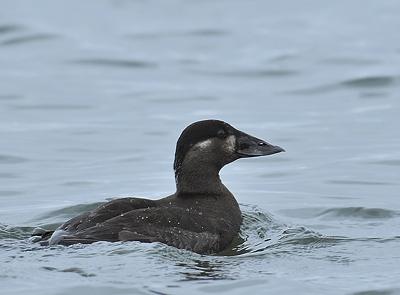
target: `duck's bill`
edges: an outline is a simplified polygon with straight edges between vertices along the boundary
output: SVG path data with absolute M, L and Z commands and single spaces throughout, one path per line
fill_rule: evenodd
M 269 143 L 265 141 L 252 136 L 245 133 L 241 132 L 239 136 L 236 137 L 236 152 L 241 158 L 248 157 L 255 157 L 269 155 L 285 151 L 284 149 L 278 146 Z

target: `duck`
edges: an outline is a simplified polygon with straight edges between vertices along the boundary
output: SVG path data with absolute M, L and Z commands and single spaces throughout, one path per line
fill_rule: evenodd
M 99 205 L 97 208 L 81 214 L 63 223 L 54 231 L 49 231 L 41 234 L 40 241 L 42 245 L 59 245 L 88 244 L 100 241 L 116 242 L 135 241 L 149 243 L 158 242 L 181 249 L 185 249 L 200 254 L 211 254 L 220 252 L 227 248 L 239 233 L 242 222 L 242 215 L 239 205 L 234 196 L 222 182 L 219 173 L 224 166 L 239 159 L 264 156 L 284 152 L 283 148 L 269 143 L 239 130 L 224 121 L 211 119 L 194 122 L 186 127 L 179 137 L 176 146 L 173 168 L 175 173 L 176 193 L 157 200 L 132 197 L 118 198 Z

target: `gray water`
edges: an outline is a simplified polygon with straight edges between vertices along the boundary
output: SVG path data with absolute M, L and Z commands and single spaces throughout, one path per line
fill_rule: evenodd
M 223 1 L 150 0 L 32 1 L 1 0 L 0 5 L 0 294 L 230 294 L 400 294 L 400 141 L 398 128 L 400 124 L 400 2 L 395 0 L 369 1 Z M 29 235 L 35 227 L 54 228 L 64 221 L 110 198 L 129 195 L 156 199 L 175 191 L 172 165 L 176 139 L 187 124 L 206 117 L 221 119 L 244 131 L 284 147 L 288 152 L 268 157 L 240 160 L 224 168 L 221 177 L 241 204 L 244 220 L 240 236 L 231 247 L 219 255 L 204 256 L 158 244 L 100 242 L 90 245 L 43 247 L 29 241 Z

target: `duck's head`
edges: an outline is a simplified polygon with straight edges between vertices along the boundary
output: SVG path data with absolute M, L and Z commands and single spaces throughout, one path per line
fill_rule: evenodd
M 227 123 L 219 120 L 204 120 L 193 123 L 184 129 L 178 140 L 175 155 L 174 168 L 176 175 L 182 169 L 187 167 L 192 168 L 207 169 L 219 171 L 225 165 L 240 158 L 256 157 L 274 154 L 285 151 L 284 149 L 252 136 L 236 129 Z

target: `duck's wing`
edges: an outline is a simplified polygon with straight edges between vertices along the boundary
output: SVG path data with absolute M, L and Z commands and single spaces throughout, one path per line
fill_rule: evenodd
M 146 199 L 138 198 L 134 198 L 128 197 L 126 198 L 121 198 L 113 200 L 103 204 L 92 210 L 81 214 L 69 220 L 60 226 L 59 226 L 57 230 L 61 230 L 71 232 L 77 231 L 92 227 L 105 221 L 130 211 L 143 208 L 148 208 L 156 206 L 155 201 Z M 31 235 L 39 238 L 36 240 L 45 244 L 48 239 L 53 235 L 54 231 L 45 231 L 41 232 L 35 232 Z
M 223 226 L 218 218 L 208 217 L 202 216 L 197 213 L 189 214 L 186 209 L 175 207 L 152 207 L 131 211 L 117 216 L 102 223 L 74 233 L 69 232 L 58 240 L 58 244 L 69 245 L 77 243 L 92 243 L 96 241 L 127 241 L 158 242 L 199 253 L 211 253 L 220 251 L 225 245 L 221 241 L 221 234 L 218 230 Z
M 137 198 L 132 198 L 121 198 L 113 200 L 103 204 L 96 208 L 90 211 L 84 213 L 73 218 L 66 222 L 58 228 L 67 231 L 77 231 L 92 227 L 96 225 L 121 215 L 127 212 L 134 210 L 145 208 L 155 207 L 156 205 L 155 201 L 147 199 Z

